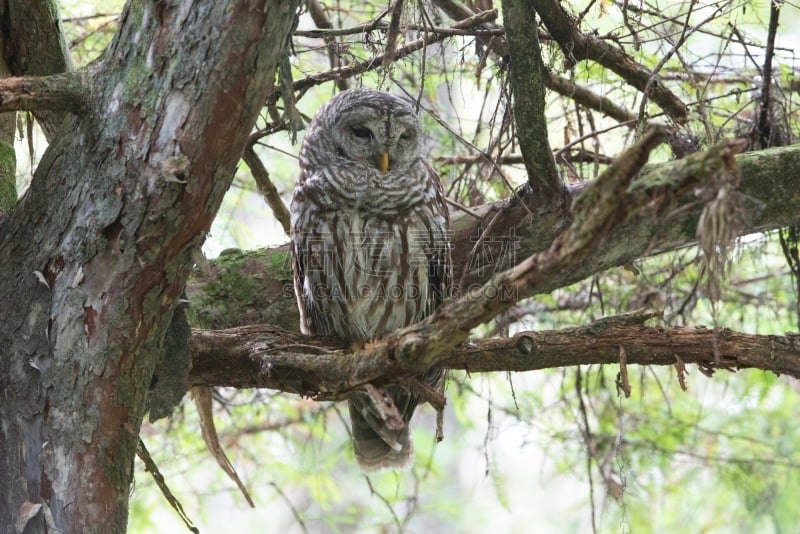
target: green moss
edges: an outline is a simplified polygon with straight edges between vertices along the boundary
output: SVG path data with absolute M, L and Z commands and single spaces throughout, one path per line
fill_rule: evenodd
M 220 256 L 211 262 L 209 274 L 198 277 L 187 289 L 191 303 L 187 312 L 187 316 L 192 327 L 211 328 L 227 328 L 245 324 L 272 323 L 294 331 L 298 328 L 293 293 L 290 254 L 284 247 L 277 249 L 251 251 L 229 250 L 223 251 Z
M 282 280 L 292 280 L 291 253 L 287 251 L 272 251 L 267 254 L 267 260 L 271 274 L 275 279 Z

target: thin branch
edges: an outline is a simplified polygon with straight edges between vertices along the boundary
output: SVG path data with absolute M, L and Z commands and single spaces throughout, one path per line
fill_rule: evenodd
M 517 154 L 511 154 L 494 158 L 490 158 L 482 153 L 472 155 L 466 154 L 459 154 L 448 156 L 435 156 L 433 160 L 442 164 L 461 165 L 468 165 L 483 162 L 490 163 L 494 162 L 498 165 L 509 165 L 522 164 L 523 160 L 522 156 Z M 605 155 L 586 150 L 577 150 L 573 151 L 569 151 L 561 156 L 565 160 L 580 163 L 590 163 L 597 162 L 601 164 L 610 164 L 614 159 Z
M 342 64 L 341 56 L 336 49 L 337 45 L 336 36 L 332 34 L 333 30 L 333 25 L 328 17 L 324 7 L 320 4 L 318 0 L 308 0 L 307 4 L 309 13 L 315 24 L 320 30 L 316 30 L 324 40 L 328 49 L 328 56 L 331 68 L 339 68 Z M 339 90 L 346 90 L 349 86 L 348 81 L 344 79 L 336 81 L 336 85 Z M 295 31 L 294 35 L 300 35 L 301 31 Z
M 631 121 L 635 119 L 636 115 L 615 104 L 608 99 L 591 91 L 587 88 L 577 84 L 571 80 L 551 71 L 545 81 L 548 88 L 587 107 L 607 115 L 621 122 Z M 481 38 L 481 42 L 491 50 L 496 58 L 500 59 L 508 55 L 509 51 L 504 28 L 486 23 L 472 32 Z M 436 0 L 434 3 L 451 18 L 455 20 L 462 20 L 473 15 L 472 11 L 464 5 L 452 0 Z M 498 36 L 490 40 L 488 36 Z M 538 39 L 543 40 L 541 32 Z M 436 28 L 437 32 L 442 31 Z
M 400 33 L 400 23 L 404 4 L 404 0 L 394 0 L 390 9 L 391 13 L 390 22 L 386 34 L 386 43 L 383 58 L 383 67 L 386 68 L 393 62 L 397 43 Z
M 772 0 L 770 3 L 770 16 L 762 79 L 762 88 L 759 103 L 760 107 L 758 121 L 758 132 L 759 142 L 762 148 L 770 147 L 771 113 L 772 104 L 771 99 L 771 86 L 773 82 L 772 78 L 774 49 L 781 4 L 778 0 Z
M 576 83 L 563 76 L 550 72 L 547 81 L 547 86 L 561 95 L 572 99 L 576 102 L 590 109 L 593 109 L 611 117 L 620 122 L 628 122 L 636 119 L 637 115 L 618 105 L 608 98 L 600 95 L 583 86 Z
M 591 60 L 612 70 L 641 92 L 647 90 L 651 98 L 658 105 L 673 119 L 680 124 L 686 122 L 689 113 L 683 102 L 664 86 L 652 72 L 636 62 L 622 50 L 595 36 L 580 32 L 560 3 L 550 0 L 533 0 L 533 6 L 552 36 L 560 46 L 569 65 L 582 60 Z
M 288 210 L 275 186 L 272 182 L 265 166 L 254 150 L 252 141 L 246 145 L 242 158 L 250 169 L 259 191 L 262 195 L 273 212 L 274 216 L 281 224 L 287 236 L 290 234 L 290 215 Z
M 141 438 L 139 438 L 136 451 L 137 455 L 144 464 L 146 472 L 150 473 L 154 481 L 164 497 L 173 509 L 179 516 L 188 530 L 196 534 L 200 532 L 186 513 L 180 501 L 176 498 L 167 485 L 164 477 L 150 454 Z
M 463 4 L 454 0 L 433 0 L 433 3 L 450 18 L 455 21 L 461 21 L 469 18 L 473 16 L 475 12 L 471 9 Z M 486 46 L 490 48 L 497 56 L 502 58 L 508 54 L 508 49 L 506 40 L 502 38 L 498 39 L 493 39 L 488 35 L 480 36 L 480 41 Z M 490 32 L 494 32 L 500 30 L 504 32 L 504 28 L 487 22 L 479 26 L 480 30 Z
M 337 80 L 349 78 L 377 68 L 383 66 L 384 54 L 380 54 L 370 59 L 343 67 L 317 74 L 295 81 L 293 85 L 294 91 L 302 91 L 314 86 L 333 80 Z M 395 51 L 394 59 L 398 60 L 422 48 L 441 41 L 449 37 L 449 35 L 431 33 L 400 48 Z M 482 12 L 464 20 L 460 21 L 453 25 L 453 29 L 462 29 L 493 20 L 497 17 L 497 9 Z M 274 94 L 272 98 L 273 102 L 280 95 Z
M 381 22 L 371 22 L 351 27 L 338 29 L 334 28 L 328 29 L 298 30 L 294 32 L 294 36 L 310 38 L 320 38 L 325 39 L 338 36 L 356 35 L 378 30 L 385 31 L 388 29 L 388 24 Z M 484 37 L 501 36 L 505 34 L 505 30 L 501 27 L 489 28 L 465 28 L 461 29 L 453 27 L 441 26 L 434 26 L 430 27 L 416 24 L 405 24 L 401 27 L 403 31 L 414 30 L 424 30 L 433 33 L 451 36 L 475 36 Z

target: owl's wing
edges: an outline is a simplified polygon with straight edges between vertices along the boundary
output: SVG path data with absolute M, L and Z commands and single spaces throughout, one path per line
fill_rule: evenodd
M 292 262 L 294 288 L 300 315 L 300 323 L 301 331 L 305 334 L 323 334 L 316 325 L 313 298 L 306 291 L 306 277 L 310 262 L 313 263 L 311 244 L 314 240 L 316 229 L 314 218 L 315 207 L 313 201 L 307 197 L 303 185 L 306 181 L 302 173 L 292 200 L 291 211 L 291 241 L 290 246 Z
M 431 186 L 436 190 L 432 208 L 434 213 L 434 221 L 439 223 L 430 231 L 433 238 L 433 245 L 428 256 L 428 278 L 429 286 L 427 307 L 428 311 L 426 315 L 431 313 L 442 301 L 450 296 L 452 287 L 452 254 L 449 230 L 449 214 L 443 190 L 438 176 L 430 166 L 426 165 L 430 178 Z

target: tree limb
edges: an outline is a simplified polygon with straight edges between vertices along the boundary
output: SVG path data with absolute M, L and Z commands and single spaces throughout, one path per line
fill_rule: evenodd
M 392 333 L 382 341 L 368 347 L 354 356 L 301 342 L 288 344 L 301 349 L 292 354 L 290 367 L 275 359 L 261 360 L 257 369 L 250 368 L 246 374 L 265 374 L 286 383 L 279 388 L 319 396 L 341 397 L 372 383 L 379 386 L 386 382 L 404 381 L 437 364 L 442 356 L 467 339 L 471 329 L 505 311 L 516 301 L 544 291 L 562 274 L 565 265 L 576 265 L 588 263 L 594 250 L 603 247 L 614 229 L 645 207 L 660 212 L 670 195 L 701 189 L 703 179 L 712 182 L 717 173 L 728 172 L 734 164 L 733 154 L 741 143 L 726 143 L 707 152 L 686 158 L 684 173 L 652 188 L 641 186 L 631 187 L 631 182 L 650 151 L 663 139 L 661 130 L 650 130 L 594 183 L 589 185 L 573 205 L 572 222 L 553 242 L 547 251 L 535 254 L 509 269 L 494 275 L 481 287 L 444 302 L 431 316 L 420 322 Z M 256 346 L 255 352 L 272 354 L 276 344 Z M 254 352 L 233 342 L 241 355 Z M 296 365 L 308 371 L 300 375 L 293 371 Z M 278 351 L 292 350 L 283 343 Z
M 577 83 L 563 76 L 550 72 L 547 81 L 547 87 L 561 95 L 572 99 L 576 102 L 585 107 L 602 113 L 620 122 L 627 122 L 635 120 L 637 116 L 625 108 L 615 103 L 607 97 L 600 95 Z
M 650 313 L 604 319 L 584 326 L 551 331 L 521 332 L 509 338 L 471 340 L 442 355 L 437 364 L 445 368 L 477 372 L 520 372 L 579 365 L 619 364 L 620 346 L 624 348 L 627 364 L 650 365 L 673 365 L 679 362 L 696 364 L 705 375 L 717 370 L 759 369 L 800 378 L 800 335 L 774 336 L 747 334 L 724 329 L 715 334 L 712 329 L 691 327 L 655 327 L 642 324 L 643 320 L 659 314 Z M 307 337 L 266 325 L 256 325 L 221 331 L 194 330 L 191 347 L 193 365 L 189 379 L 190 386 L 217 386 L 243 388 L 268 388 L 314 397 L 320 400 L 343 400 L 350 392 L 343 384 L 349 384 L 354 360 L 359 357 L 335 341 Z M 715 361 L 711 346 L 714 335 L 718 336 L 721 360 Z M 383 363 L 385 371 L 392 369 L 392 361 Z
M 246 146 L 243 153 L 242 158 L 248 166 L 255 181 L 259 191 L 264 198 L 271 209 L 275 218 L 279 221 L 287 236 L 290 234 L 290 215 L 288 209 L 281 198 L 277 189 L 270 178 L 269 173 L 261 160 L 255 152 L 252 139 Z
M 533 6 L 552 36 L 558 43 L 564 54 L 568 64 L 572 65 L 582 60 L 592 60 L 612 70 L 641 92 L 647 89 L 652 100 L 678 123 L 686 122 L 688 115 L 687 107 L 654 76 L 652 72 L 636 62 L 622 50 L 593 35 L 585 34 L 579 31 L 571 17 L 558 2 L 551 0 L 533 0 Z
M 333 80 L 345 79 L 377 68 L 382 66 L 385 54 L 380 54 L 370 59 L 303 78 L 292 83 L 294 92 L 302 91 L 314 86 Z M 422 48 L 446 39 L 450 35 L 431 33 L 406 45 L 395 50 L 393 58 L 398 60 Z M 497 18 L 497 10 L 490 10 L 475 15 L 467 19 L 461 20 L 453 25 L 454 29 L 468 28 Z M 276 93 L 270 98 L 272 103 L 280 96 Z
M 549 78 L 549 74 L 542 60 L 535 18 L 533 10 L 526 1 L 516 0 L 507 0 L 502 3 L 504 20 L 511 64 L 510 77 L 513 99 L 513 110 L 516 132 L 525 164 L 532 196 L 540 209 L 554 208 L 563 201 L 563 189 L 548 140 L 548 122 L 545 115 L 545 87 Z
M 4 44 L 4 52 L 11 69 L 11 73 L 16 76 L 43 76 L 72 71 L 73 66 L 59 14 L 58 6 L 56 0 L 19 0 L 6 2 L 6 11 L 3 18 Z M 54 134 L 68 113 L 48 107 L 46 108 L 34 108 L 34 116 L 42 127 L 48 141 L 52 141 Z M 26 108 L 8 108 L 12 109 L 28 109 Z
M 72 71 L 67 73 L 56 74 L 48 76 L 12 77 L 0 79 L 0 112 L 21 110 L 36 111 L 50 110 L 64 112 L 76 112 L 86 107 L 89 96 L 89 90 L 87 81 L 88 71 Z
M 635 182 L 639 189 L 641 207 L 608 235 L 604 246 L 596 246 L 589 261 L 563 265 L 563 269 L 540 287 L 545 292 L 574 283 L 614 266 L 625 265 L 636 259 L 696 243 L 697 221 L 703 208 L 694 191 L 670 191 L 667 185 L 683 176 L 704 172 L 704 159 L 714 157 L 704 151 L 676 161 L 646 165 Z M 190 312 L 199 315 L 197 324 L 207 328 L 222 328 L 266 322 L 290 329 L 297 329 L 297 312 L 293 291 L 288 246 L 282 245 L 271 249 L 248 252 L 231 251 L 211 263 L 210 273 L 196 275 L 187 290 L 191 303 Z M 516 264 L 518 259 L 546 250 L 569 222 L 569 213 L 535 213 L 525 205 L 525 198 L 514 197 L 509 199 L 471 208 L 478 217 L 460 212 L 452 213 L 454 279 L 460 279 L 462 269 L 468 269 L 460 293 L 478 288 L 497 272 Z M 789 146 L 736 155 L 735 159 L 741 178 L 738 190 L 749 202 L 748 222 L 741 230 L 742 235 L 780 228 L 800 221 L 794 198 L 800 195 L 800 146 Z M 490 239 L 483 242 L 481 252 L 494 261 L 466 265 L 466 258 L 485 224 L 497 217 Z M 646 199 L 648 187 L 655 195 L 668 195 L 660 211 Z

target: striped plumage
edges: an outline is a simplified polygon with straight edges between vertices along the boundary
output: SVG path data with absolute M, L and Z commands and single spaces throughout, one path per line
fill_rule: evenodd
M 448 212 L 438 177 L 423 158 L 418 121 L 410 102 L 387 93 L 366 88 L 341 92 L 321 108 L 309 126 L 300 154 L 300 171 L 291 206 L 294 281 L 304 334 L 331 334 L 360 345 L 427 317 L 447 293 L 451 268 L 448 235 Z M 364 471 L 407 466 L 413 457 L 408 423 L 421 396 L 411 385 L 395 385 L 387 388 L 405 423 L 401 430 L 388 430 L 367 395 L 359 395 L 349 400 L 356 458 Z M 444 373 L 436 368 L 420 378 L 435 389 L 441 385 Z

